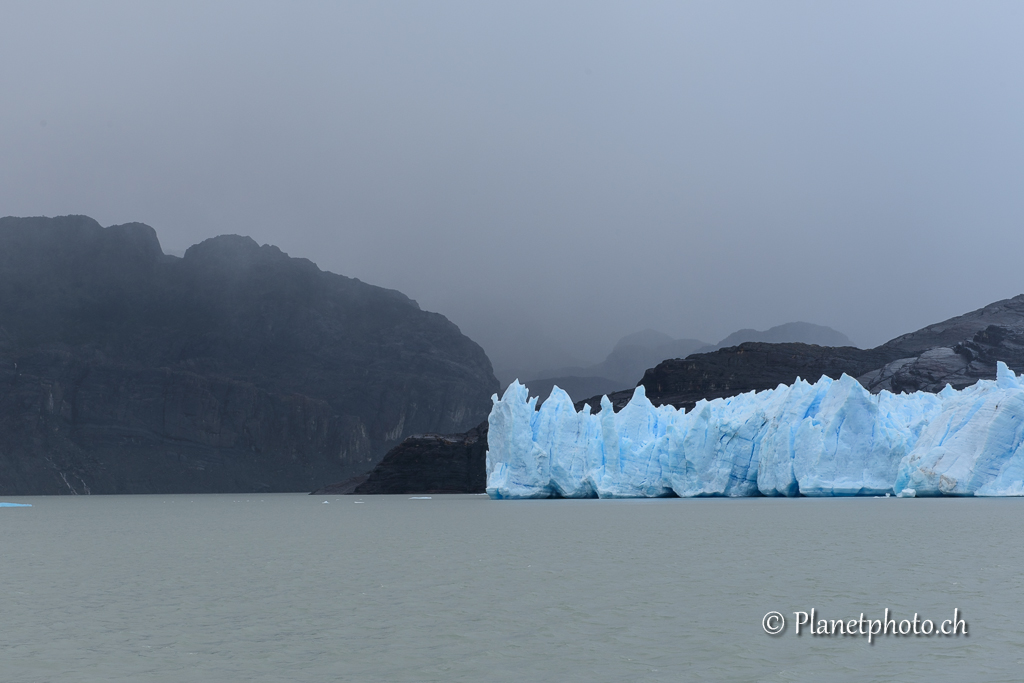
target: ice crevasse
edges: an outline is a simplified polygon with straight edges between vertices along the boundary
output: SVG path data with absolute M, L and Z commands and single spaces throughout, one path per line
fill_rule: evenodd
M 792 385 L 697 403 L 689 413 L 670 406 L 653 406 L 639 385 L 629 403 L 616 414 L 605 396 L 596 415 L 587 406 L 577 412 L 567 393 L 557 387 L 539 408 L 526 387 L 514 381 L 499 399 L 495 394 L 489 418 L 486 492 L 493 498 L 613 498 L 681 496 L 846 496 L 895 494 L 899 496 L 1024 496 L 1024 381 L 999 362 L 996 380 L 983 380 L 958 392 L 948 386 L 940 393 L 871 394 L 849 375 L 836 380 L 824 377 L 812 384 L 798 378 Z

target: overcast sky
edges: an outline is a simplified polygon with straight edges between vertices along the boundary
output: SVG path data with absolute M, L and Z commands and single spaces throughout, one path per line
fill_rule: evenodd
M 243 233 L 343 274 L 401 291 L 448 317 L 483 345 L 499 368 L 600 360 L 618 337 L 647 327 L 714 343 L 739 327 L 759 328 L 797 320 L 833 326 L 864 347 L 1024 290 L 1024 3 L 862 2 L 468 3 L 190 3 L 5 2 L 0 3 L 0 215 L 88 214 L 106 225 L 140 220 L 156 229 L 166 250 L 178 250 L 219 233 Z

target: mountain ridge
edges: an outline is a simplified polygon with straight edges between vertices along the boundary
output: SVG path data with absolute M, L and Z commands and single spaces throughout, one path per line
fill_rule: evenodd
M 704 353 L 750 341 L 775 342 L 795 342 L 837 346 L 854 346 L 847 336 L 829 327 L 803 322 L 793 322 L 779 325 L 764 331 L 744 329 L 732 333 L 717 344 L 708 344 L 700 340 L 689 338 L 676 339 L 663 332 L 649 328 L 621 337 L 602 363 L 584 367 L 565 367 L 547 371 L 537 378 L 521 381 L 530 388 L 532 394 L 545 398 L 554 384 L 566 389 L 567 378 L 579 378 L 570 384 L 574 387 L 601 387 L 595 393 L 633 388 L 647 369 L 666 359 L 683 358 L 695 353 Z
M 181 258 L 163 254 L 155 230 L 139 222 L 105 228 L 86 216 L 0 220 L 0 494 L 298 491 L 367 470 L 406 435 L 427 431 L 461 431 L 486 417 L 489 395 L 499 387 L 484 351 L 441 314 L 424 311 L 406 295 L 322 270 L 309 260 L 292 258 L 277 248 L 237 235 L 217 236 L 189 248 Z

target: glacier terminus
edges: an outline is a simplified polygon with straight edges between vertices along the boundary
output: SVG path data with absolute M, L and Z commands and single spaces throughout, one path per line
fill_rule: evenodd
M 753 496 L 1015 496 L 1024 496 L 1024 378 L 1019 378 L 1003 363 L 998 364 L 996 380 L 982 380 L 959 391 L 948 386 L 939 393 L 871 393 L 847 374 L 836 380 L 823 376 L 813 384 L 798 378 L 792 385 L 700 402 L 689 412 L 669 406 L 653 406 L 639 385 L 629 403 L 616 414 L 606 396 L 595 415 L 587 405 L 577 412 L 569 395 L 556 386 L 539 408 L 525 386 L 513 381 L 500 399 L 495 394 L 488 421 L 487 492 L 494 499 L 535 498 Z

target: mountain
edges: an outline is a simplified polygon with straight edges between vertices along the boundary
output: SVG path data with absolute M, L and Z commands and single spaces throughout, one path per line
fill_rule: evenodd
M 708 345 L 702 341 L 694 339 L 675 339 L 665 333 L 651 329 L 647 329 L 628 335 L 619 340 L 603 362 L 585 367 L 564 367 L 549 371 L 539 378 L 523 382 L 531 389 L 531 394 L 546 397 L 555 383 L 573 396 L 590 396 L 586 389 L 597 389 L 592 393 L 602 393 L 634 387 L 646 369 L 667 358 L 685 357 Z M 578 381 L 571 382 L 566 379 L 576 377 Z
M 1017 373 L 1024 372 L 1024 294 L 898 337 L 874 349 L 858 349 L 851 345 L 835 347 L 796 342 L 776 343 L 748 340 L 738 345 L 660 362 L 646 371 L 641 380 L 648 398 L 656 405 L 667 404 L 690 410 L 697 401 L 774 388 L 780 384 L 790 384 L 798 377 L 814 382 L 824 374 L 837 379 L 844 373 L 854 377 L 870 391 L 939 391 L 949 383 L 956 389 L 996 376 L 996 361 L 1003 361 Z M 390 493 L 420 492 L 428 478 L 434 487 L 444 480 L 444 471 L 433 468 L 429 460 L 415 460 L 415 449 L 405 449 L 373 470 L 365 481 L 366 489 L 355 487 L 357 493 L 385 492 Z M 445 437 L 444 462 L 459 462 L 456 472 L 484 470 L 486 448 L 479 443 L 487 429 L 486 421 L 474 430 L 475 441 L 461 441 L 454 436 Z M 634 391 L 629 389 L 607 395 L 617 411 L 628 403 Z M 595 412 L 600 409 L 600 395 L 576 403 L 576 410 L 588 403 Z M 462 489 L 466 492 L 483 492 L 482 487 Z M 452 485 L 438 489 L 453 490 Z
M 1002 360 L 1011 368 L 1019 372 L 1024 365 L 1024 295 L 996 302 L 977 310 L 893 339 L 878 347 L 896 358 L 882 368 L 857 378 L 874 393 L 884 389 L 894 391 L 939 390 L 948 383 L 958 389 L 974 383 L 979 379 L 995 376 L 997 361 Z
M 792 342 L 837 347 L 854 346 L 851 340 L 845 335 L 829 327 L 803 322 L 792 322 L 776 326 L 764 331 L 759 331 L 751 329 L 743 329 L 731 334 L 717 344 L 717 348 L 725 348 L 735 346 L 745 342 L 787 343 Z
M 727 397 L 750 391 L 759 391 L 775 387 L 779 384 L 791 384 L 798 376 L 812 382 L 824 375 L 837 378 L 845 373 L 855 377 L 880 367 L 893 360 L 892 355 L 875 349 L 864 350 L 853 347 L 829 347 L 800 343 L 786 343 L 744 342 L 738 346 L 721 349 L 712 352 L 692 355 L 688 358 L 667 360 L 646 371 L 641 381 L 649 398 L 656 404 L 666 404 L 689 409 L 699 400 Z M 627 404 L 633 393 L 629 390 L 609 395 L 616 409 Z M 600 396 L 583 401 L 596 410 L 600 404 Z
M 226 492 L 311 490 L 323 482 L 354 476 L 371 468 L 390 448 L 415 432 L 462 432 L 484 419 L 498 384 L 484 351 L 442 315 L 423 311 L 406 295 L 329 272 L 244 236 L 223 235 L 190 247 L 181 258 L 164 255 L 154 229 L 139 223 L 104 228 L 86 216 L 0 219 L 0 490 L 1 494 Z
M 681 359 L 696 353 L 705 353 L 747 342 L 787 343 L 792 342 L 825 346 L 854 346 L 847 336 L 831 328 L 804 322 L 793 322 L 776 326 L 764 331 L 743 329 L 731 334 L 715 346 L 699 340 L 687 338 L 677 339 L 657 330 L 647 329 L 626 336 L 619 340 L 603 362 L 587 367 L 564 367 L 546 373 L 540 378 L 522 382 L 530 389 L 531 393 L 545 399 L 555 383 L 574 397 L 580 397 L 634 388 L 647 370 L 667 359 Z M 568 382 L 569 377 L 586 379 L 586 382 Z M 571 384 L 577 391 L 573 391 L 567 384 Z M 588 387 L 595 390 L 587 393 Z
M 995 378 L 997 360 L 1002 360 L 1015 372 L 1024 371 L 1024 295 L 1019 295 L 896 338 L 873 349 L 858 349 L 852 346 L 832 347 L 805 344 L 750 342 L 683 359 L 667 360 L 648 370 L 641 382 L 653 402 L 689 407 L 702 398 L 725 397 L 748 391 L 769 389 L 781 383 L 789 384 L 798 376 L 814 382 L 823 374 L 836 378 L 845 373 L 856 378 L 871 391 L 939 391 L 948 383 L 958 390 L 979 380 Z M 631 394 L 625 391 L 609 396 L 617 408 L 627 403 Z M 596 408 L 601 397 L 594 397 L 585 401 Z
M 697 339 L 675 339 L 653 330 L 645 330 L 622 338 L 603 362 L 592 368 L 595 375 L 608 377 L 625 383 L 629 387 L 633 387 L 646 369 L 666 358 L 684 358 L 707 344 Z
M 452 435 L 424 434 L 410 436 L 390 451 L 374 469 L 367 474 L 314 490 L 311 495 L 422 493 L 431 494 L 483 492 L 486 484 L 485 465 L 487 446 L 488 422 L 484 422 L 465 433 Z

